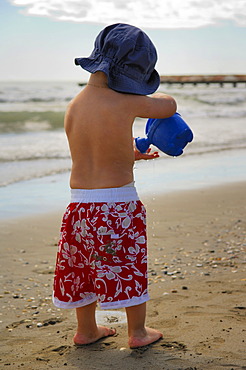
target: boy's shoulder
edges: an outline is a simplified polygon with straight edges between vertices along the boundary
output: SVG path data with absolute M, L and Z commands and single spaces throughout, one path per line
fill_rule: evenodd
M 76 96 L 71 101 L 68 105 L 66 114 L 71 115 L 84 112 L 93 109 L 95 112 L 100 110 L 109 112 L 108 114 L 115 112 L 123 112 L 133 117 L 154 118 L 165 118 L 173 115 L 176 111 L 176 104 L 173 98 L 167 95 L 161 93 L 157 93 L 153 95 L 141 95 L 117 92 L 109 88 L 95 88 L 86 88 L 83 90 Z
M 94 88 L 96 89 L 88 91 L 85 87 L 85 89 L 75 96 L 67 105 L 67 109 L 75 108 L 77 106 L 85 105 L 89 102 L 97 104 L 105 104 L 109 103 L 113 109 L 116 104 L 130 106 L 136 106 L 142 105 L 147 103 L 150 98 L 144 95 L 131 94 L 118 92 L 114 90 L 109 88 L 105 89 L 100 89 Z

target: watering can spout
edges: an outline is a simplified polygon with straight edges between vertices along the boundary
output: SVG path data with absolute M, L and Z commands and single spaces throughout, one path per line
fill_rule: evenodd
M 145 153 L 149 147 L 150 146 L 150 142 L 149 142 L 148 138 L 142 138 L 139 137 L 135 138 L 135 143 L 136 147 L 141 153 Z

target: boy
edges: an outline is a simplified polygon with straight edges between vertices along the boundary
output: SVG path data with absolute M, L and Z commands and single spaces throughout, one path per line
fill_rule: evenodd
M 64 308 L 76 308 L 78 327 L 73 339 L 76 346 L 92 343 L 102 338 L 115 334 L 115 330 L 96 325 L 95 314 L 97 300 L 104 309 L 125 307 L 128 325 L 128 343 L 131 348 L 145 346 L 162 338 L 162 332 L 145 327 L 146 302 L 149 298 L 147 290 L 147 267 L 146 222 L 145 208 L 139 199 L 134 185 L 133 172 L 134 159 L 143 159 L 156 158 L 158 154 L 149 152 L 143 155 L 133 148 L 132 125 L 136 117 L 153 118 L 163 118 L 172 116 L 176 111 L 176 103 L 172 97 L 162 94 L 156 94 L 151 97 L 145 96 L 156 91 L 160 82 L 158 73 L 154 69 L 157 57 L 155 48 L 148 36 L 138 28 L 125 24 L 115 24 L 105 28 L 96 38 L 94 50 L 89 58 L 76 58 L 75 63 L 91 73 L 87 86 L 73 99 L 68 108 L 65 119 L 65 128 L 69 143 L 72 160 L 72 168 L 70 182 L 72 199 L 63 217 L 54 284 L 53 302 L 56 306 Z

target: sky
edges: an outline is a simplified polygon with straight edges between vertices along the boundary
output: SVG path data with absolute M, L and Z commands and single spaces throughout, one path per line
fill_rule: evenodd
M 161 75 L 204 74 L 246 74 L 246 0 L 93 0 L 0 0 L 0 81 L 6 80 L 15 81 L 57 80 L 86 81 L 89 75 L 79 67 L 74 65 L 74 57 L 89 56 L 93 48 L 95 37 L 107 25 L 120 22 L 128 23 L 141 28 L 147 33 L 157 48 L 158 58 L 156 68 Z

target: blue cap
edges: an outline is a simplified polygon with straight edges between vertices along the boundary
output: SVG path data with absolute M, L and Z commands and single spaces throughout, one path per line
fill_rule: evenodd
M 112 89 L 119 92 L 143 95 L 151 94 L 156 91 L 160 83 L 160 78 L 158 73 L 155 69 L 155 65 L 157 60 L 157 52 L 152 42 L 146 34 L 138 28 L 127 24 L 118 23 L 106 27 L 100 32 L 95 41 L 94 49 L 88 58 L 75 58 L 75 64 L 80 66 L 84 69 L 91 73 L 102 71 L 108 76 L 108 86 Z

